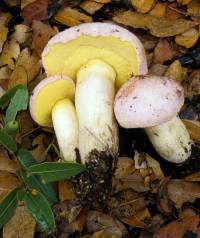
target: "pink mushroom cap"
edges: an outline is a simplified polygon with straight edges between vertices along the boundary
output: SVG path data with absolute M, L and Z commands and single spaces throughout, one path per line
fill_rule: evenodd
M 116 118 L 118 122 L 122 127 L 127 128 L 142 128 L 155 126 L 166 122 L 172 119 L 177 114 L 184 103 L 184 91 L 182 87 L 179 83 L 173 80 L 166 77 L 161 77 L 149 75 L 141 76 L 133 77 L 128 81 L 121 87 L 116 95 L 114 105 L 114 110 Z

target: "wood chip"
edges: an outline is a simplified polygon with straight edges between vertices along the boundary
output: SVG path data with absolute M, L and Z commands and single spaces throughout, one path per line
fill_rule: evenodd
M 70 26 L 74 26 L 82 23 L 86 23 L 91 22 L 93 21 L 91 17 L 81 12 L 77 9 L 74 9 L 70 7 L 63 7 L 65 8 L 61 8 L 54 16 L 54 19 L 59 22 L 65 25 Z
M 157 37 L 168 37 L 173 36 L 184 33 L 184 32 L 197 25 L 199 24 L 196 22 L 191 21 L 183 19 L 178 19 L 174 21 L 167 20 L 165 19 L 160 19 L 155 17 L 148 14 L 143 14 L 130 11 L 119 11 L 113 18 L 113 20 L 117 22 L 126 26 L 130 26 L 134 28 L 136 28 L 149 29 L 151 34 Z
M 8 223 L 4 226 L 3 231 L 3 237 L 6 238 L 33 238 L 34 236 L 36 226 L 36 222 L 35 221 L 29 212 L 28 212 L 26 207 L 22 205 L 19 205 L 16 210 L 15 214 Z

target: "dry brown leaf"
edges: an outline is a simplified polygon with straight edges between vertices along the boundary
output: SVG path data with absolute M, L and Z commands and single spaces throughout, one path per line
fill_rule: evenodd
M 186 178 L 185 176 L 185 181 L 196 182 L 200 182 L 200 172 L 195 172 L 197 173 L 194 173 L 190 175 L 189 174 Z
M 11 17 L 12 16 L 8 13 L 4 13 L 0 12 L 0 33 L 1 31 L 0 38 L 0 54 L 2 50 L 2 46 L 3 47 L 5 40 L 6 42 L 8 30 L 7 25 Z
M 19 166 L 17 162 L 13 160 L 10 159 L 7 152 L 5 150 L 1 149 L 0 150 L 0 171 L 6 171 L 12 173 L 16 173 L 16 172 L 19 168 Z
M 186 88 L 185 92 L 187 97 L 191 100 L 194 99 L 194 98 L 199 96 L 200 92 L 200 70 L 194 70 L 187 79 L 185 83 Z
M 165 3 L 157 3 L 154 7 L 149 13 L 149 14 L 154 16 L 158 18 L 164 18 L 166 13 L 167 4 Z
M 147 14 L 143 14 L 130 11 L 119 11 L 113 18 L 113 20 L 117 22 L 126 26 L 130 26 L 134 28 L 138 28 L 149 29 L 151 34 L 158 37 L 168 37 L 173 36 L 184 33 L 184 32 L 197 25 L 199 24 L 196 22 L 191 21 L 183 19 L 178 19 L 174 21 L 163 19 L 155 18 L 157 17 Z
M 60 201 L 71 200 L 75 199 L 76 197 L 74 190 L 73 184 L 69 181 L 59 181 L 58 186 L 59 195 L 59 199 Z
M 46 146 L 44 144 L 44 140 L 45 136 L 44 134 L 40 134 L 34 138 L 32 142 L 32 147 L 35 148 L 30 151 L 33 156 L 39 163 L 43 162 L 46 158 L 45 158 L 44 154 L 46 150 Z
M 114 0 L 92 0 L 96 2 L 105 4 L 106 3 L 112 2 Z
M 20 0 L 6 0 L 6 3 L 10 6 L 15 6 L 20 4 Z
M 33 35 L 33 39 L 31 48 L 35 50 L 36 54 L 37 52 L 38 56 L 40 56 L 45 46 L 51 37 L 55 35 L 58 32 L 48 24 L 43 23 L 40 21 L 38 21 L 34 20 L 32 25 Z
M 147 208 L 146 208 L 143 210 L 139 211 L 133 216 L 125 218 L 120 218 L 121 221 L 126 224 L 133 227 L 146 228 L 148 227 L 147 221 L 151 218 L 151 216 Z
M 192 0 L 177 0 L 178 3 L 182 5 L 186 5 L 190 3 Z
M 152 170 L 154 178 L 157 180 L 157 179 L 160 180 L 164 178 L 164 175 L 162 170 L 161 169 L 159 162 L 157 161 L 147 154 L 145 154 L 146 160 L 148 167 L 149 168 Z
M 15 31 L 12 35 L 12 36 L 19 44 L 23 44 L 29 40 L 32 34 L 32 31 L 30 27 L 26 25 L 22 24 L 17 24 L 19 25 L 15 25 L 15 28 L 14 26 Z
M 180 82 L 183 81 L 184 77 L 182 76 L 184 76 L 183 69 L 179 60 L 175 60 L 168 68 L 165 73 L 164 76 L 168 77 L 172 79 Z
M 189 182 L 182 180 L 177 180 L 173 179 L 175 180 L 170 180 L 167 186 L 167 191 L 168 197 L 174 204 L 177 209 L 181 208 L 184 202 L 193 202 L 197 199 L 200 198 L 200 184 L 198 183 L 193 182 Z
M 182 17 L 182 14 L 177 10 L 175 9 L 178 9 L 178 6 L 176 2 L 170 4 L 168 4 L 166 10 L 165 18 L 169 20 L 174 20 L 178 19 Z
M 5 80 L 8 80 L 9 79 L 12 72 L 12 70 L 7 66 L 9 65 L 5 65 L 1 67 L 0 68 L 0 81 L 2 86 L 2 82 Z
M 78 230 L 79 234 L 81 234 L 85 224 L 86 220 L 86 214 L 84 212 L 80 212 L 80 213 L 74 221 L 69 224 L 72 230 L 76 232 L 77 232 Z
M 86 230 L 90 233 L 93 233 L 99 231 L 108 227 L 109 228 L 114 228 L 117 234 L 122 235 L 123 233 L 123 235 L 127 234 L 126 228 L 124 226 L 121 222 L 116 219 L 115 219 L 110 216 L 98 211 L 89 211 L 86 215 L 86 227 L 85 225 Z
M 18 42 L 13 38 L 11 40 L 6 42 L 3 48 L 0 58 L 0 66 L 4 65 L 8 65 L 10 69 L 14 69 L 17 59 L 20 53 L 20 47 Z
M 82 23 L 86 23 L 91 22 L 93 21 L 91 17 L 85 14 L 80 12 L 78 9 L 74 9 L 70 7 L 63 7 L 65 8 L 61 8 L 54 16 L 55 20 L 65 25 L 70 26 L 74 26 Z
M 125 217 L 129 217 L 135 215 L 137 212 L 146 208 L 146 202 L 144 197 L 140 195 L 136 192 L 131 189 L 127 189 L 119 193 L 112 197 L 108 200 L 107 205 L 109 212 L 110 215 L 116 217 L 121 217 L 119 218 Z
M 173 55 L 173 51 L 169 43 L 166 39 L 160 39 L 158 43 L 155 48 L 154 52 L 154 56 L 153 61 L 155 64 L 162 64 L 163 62 L 172 58 L 174 54 Z
M 15 214 L 8 223 L 4 226 L 3 231 L 3 237 L 6 238 L 33 238 L 34 236 L 36 226 L 36 222 L 27 210 L 26 207 L 22 205 L 18 205 Z
M 149 74 L 160 76 L 163 76 L 166 71 L 168 67 L 166 65 L 158 64 L 154 64 L 150 67 L 149 72 Z
M 180 220 L 173 221 L 159 230 L 153 237 L 154 238 L 200 238 L 200 225 L 199 227 L 200 220 L 200 216 L 196 215 L 197 216 L 189 216 L 184 218 Z
M 8 83 L 8 88 L 12 88 L 14 86 L 18 84 L 25 84 L 25 85 L 35 78 L 37 74 L 38 74 L 40 69 L 39 58 L 33 51 L 32 55 L 30 51 L 28 48 L 26 48 L 22 50 L 18 58 L 15 69 L 14 70 L 11 75 L 10 79 Z
M 49 4 L 51 0 L 36 0 L 28 4 L 22 9 L 21 14 L 22 17 L 25 21 L 30 22 L 34 20 L 43 20 L 48 18 L 48 4 Z
M 119 179 L 129 175 L 133 173 L 135 170 L 134 164 L 134 160 L 128 157 L 119 157 L 117 163 L 115 172 L 114 176 Z
M 99 3 L 91 0 L 87 0 L 83 1 L 80 5 L 81 8 L 88 13 L 92 15 L 97 11 L 101 9 L 104 5 L 103 3 Z
M 187 6 L 187 12 L 190 16 L 199 18 L 200 16 L 200 1 L 198 0 L 192 0 L 191 3 L 190 2 Z
M 35 1 L 36 0 L 21 0 L 21 9 L 22 9 L 27 5 Z
M 194 46 L 197 41 L 199 37 L 199 32 L 195 28 L 191 28 L 191 29 L 187 31 L 180 35 L 177 35 L 175 38 L 175 40 L 176 44 L 180 45 L 186 48 L 190 48 Z
M 189 120 L 184 119 L 183 121 L 190 135 L 191 139 L 195 142 L 200 143 L 200 123 L 199 121 Z
M 29 133 L 34 129 L 33 122 L 32 118 L 31 117 L 29 112 L 27 111 L 22 111 L 17 114 L 17 118 L 16 118 L 20 126 L 20 132 L 19 130 L 20 136 L 24 136 L 24 135 Z
M 135 11 L 142 13 L 146 13 L 150 11 L 154 6 L 156 2 L 155 0 L 131 0 L 131 2 L 132 6 L 137 10 Z
M 122 238 L 122 233 L 118 231 L 115 227 L 108 227 L 100 231 L 98 231 L 94 233 L 90 236 L 87 238 Z
M 20 184 L 20 183 L 16 176 L 6 171 L 1 171 L 0 174 L 0 201 L 5 198 L 8 194 L 10 192 L 15 188 L 21 185 Z

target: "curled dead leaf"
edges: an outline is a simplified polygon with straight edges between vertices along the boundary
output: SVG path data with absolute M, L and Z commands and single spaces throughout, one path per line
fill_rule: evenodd
M 18 205 L 15 214 L 8 223 L 4 226 L 3 231 L 3 237 L 6 238 L 18 238 L 16 237 L 25 238 L 33 238 L 34 236 L 36 226 L 36 222 L 35 221 L 31 215 L 27 210 L 27 208 L 23 205 Z
M 197 29 L 193 28 L 191 28 L 191 29 L 181 34 L 176 36 L 175 39 L 176 44 L 180 45 L 186 48 L 190 48 L 194 46 L 197 41 L 199 37 L 199 33 Z
M 77 9 L 73 9 L 73 8 L 66 6 L 68 7 L 61 8 L 54 16 L 55 20 L 65 25 L 70 26 L 74 26 L 83 23 L 91 22 L 93 21 L 91 17 L 81 12 Z
M 101 3 L 90 0 L 86 0 L 84 1 L 80 4 L 80 6 L 81 8 L 88 13 L 92 15 L 99 10 L 104 6 L 104 3 Z
M 142 13 L 146 13 L 150 11 L 154 6 L 156 2 L 155 0 L 131 0 L 131 2 L 132 6 L 137 10 L 135 11 Z
M 197 216 L 189 216 L 184 218 L 180 220 L 173 221 L 159 230 L 158 233 L 153 236 L 153 238 L 188 238 L 192 237 L 196 238 L 200 238 L 200 229 L 199 225 L 200 221 L 200 216 L 196 215 Z

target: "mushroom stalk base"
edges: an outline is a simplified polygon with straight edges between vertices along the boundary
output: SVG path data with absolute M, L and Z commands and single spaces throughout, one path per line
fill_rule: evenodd
M 66 162 L 76 162 L 76 150 L 78 147 L 78 121 L 74 105 L 73 104 L 69 99 L 64 99 L 59 101 L 58 101 L 53 108 L 52 113 L 52 119 L 55 132 L 60 150 L 61 153 L 63 157 Z
M 149 138 L 155 149 L 160 155 L 162 157 L 170 162 L 175 163 L 181 163 L 187 160 L 191 154 L 191 150 L 192 142 L 190 138 L 189 134 L 185 126 L 178 116 L 173 118 L 173 119 L 167 122 L 160 125 L 147 128 L 145 130 Z
M 79 120 L 79 147 L 81 158 L 83 163 L 89 162 L 92 151 L 103 152 L 113 155 L 113 157 L 117 154 L 118 150 L 118 133 L 117 124 L 115 120 L 113 109 L 113 104 L 115 92 L 115 82 L 116 74 L 112 67 L 106 63 L 100 60 L 90 60 L 87 64 L 82 66 L 79 70 L 77 74 L 77 84 L 76 88 L 75 101 L 77 113 Z

